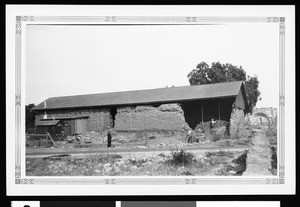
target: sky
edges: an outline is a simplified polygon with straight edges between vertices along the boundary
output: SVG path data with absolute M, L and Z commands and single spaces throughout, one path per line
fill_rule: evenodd
M 25 62 L 25 94 L 26 104 L 34 103 L 36 105 L 50 97 L 88 94 L 110 92 L 158 88 L 189 85 L 187 74 L 203 61 L 211 65 L 212 62 L 230 63 L 237 66 L 242 66 L 249 76 L 257 75 L 260 82 L 259 87 L 261 94 L 262 100 L 257 102 L 257 107 L 277 107 L 278 103 L 279 89 L 279 29 L 277 24 L 249 23 L 235 23 L 224 25 L 108 25 L 91 25 L 87 26 L 61 25 L 26 25 Z

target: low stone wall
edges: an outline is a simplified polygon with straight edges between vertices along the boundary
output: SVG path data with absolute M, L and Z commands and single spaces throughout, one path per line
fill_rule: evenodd
M 115 117 L 115 130 L 123 132 L 140 132 L 138 131 L 154 132 L 155 131 L 165 133 L 172 131 L 173 132 L 181 132 L 185 133 L 184 128 L 190 129 L 184 118 L 184 114 L 182 108 L 177 104 L 164 104 L 157 107 L 150 106 L 124 107 L 120 107 L 117 109 L 117 113 Z
M 47 118 L 50 118 L 55 117 L 53 118 L 58 119 L 61 117 L 65 117 L 84 116 L 89 116 L 88 120 L 87 121 L 87 131 L 94 131 L 101 132 L 104 130 L 111 128 L 113 125 L 113 120 L 111 115 L 109 111 L 109 109 L 102 108 L 100 109 L 81 109 L 67 110 L 63 110 L 47 111 Z M 41 120 L 44 116 L 44 111 L 42 114 L 36 115 L 36 119 L 35 120 L 36 122 Z

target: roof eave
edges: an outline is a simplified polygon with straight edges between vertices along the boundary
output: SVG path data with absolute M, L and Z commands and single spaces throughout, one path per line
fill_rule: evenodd
M 41 111 L 56 110 L 75 109 L 80 109 L 93 108 L 98 107 L 96 108 L 115 107 L 125 106 L 136 105 L 155 104 L 174 103 L 178 103 L 188 101 L 204 100 L 219 99 L 235 97 L 238 95 L 229 95 L 227 96 L 222 96 L 203 98 L 186 99 L 174 100 L 156 101 L 149 102 L 145 102 L 133 103 L 135 102 L 129 103 L 111 104 L 100 105 L 82 106 L 63 107 L 47 108 L 33 108 L 30 110 L 37 111 Z

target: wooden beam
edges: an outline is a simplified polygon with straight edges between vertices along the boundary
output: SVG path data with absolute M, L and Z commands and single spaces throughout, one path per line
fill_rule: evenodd
M 220 122 L 220 99 L 218 102 L 218 110 L 219 120 Z
M 50 134 L 50 133 L 47 132 L 48 138 L 52 141 L 53 145 L 54 147 L 55 145 L 55 143 Z
M 203 102 L 201 102 L 201 114 L 202 118 L 201 116 L 202 120 L 202 124 L 203 122 Z

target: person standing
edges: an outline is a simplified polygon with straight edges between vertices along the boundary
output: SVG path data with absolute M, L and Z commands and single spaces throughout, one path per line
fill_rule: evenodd
M 107 137 L 107 147 L 110 148 L 111 147 L 111 143 L 112 137 L 111 130 L 108 130 Z

